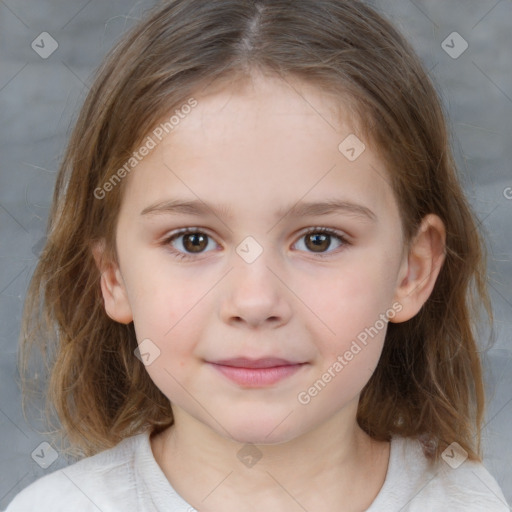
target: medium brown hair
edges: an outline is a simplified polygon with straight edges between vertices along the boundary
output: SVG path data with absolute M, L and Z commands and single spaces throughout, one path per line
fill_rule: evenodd
M 357 421 L 373 439 L 388 440 L 395 434 L 421 439 L 429 460 L 437 460 L 443 448 L 455 440 L 476 460 L 481 460 L 481 428 L 484 412 L 484 386 L 475 329 L 482 303 L 491 323 L 492 315 L 486 285 L 485 246 L 460 184 L 450 148 L 445 118 L 436 91 L 413 49 L 382 15 L 358 0 L 215 0 L 172 0 L 156 7 L 113 48 L 99 70 L 74 128 L 56 180 L 46 242 L 28 290 L 22 324 L 19 361 L 25 415 L 25 397 L 44 387 L 47 422 L 56 413 L 59 422 L 55 431 L 67 445 L 59 448 L 70 455 L 87 456 L 116 445 L 120 440 L 150 428 L 158 432 L 173 423 L 171 404 L 150 378 L 142 363 L 134 355 L 137 344 L 133 323 L 124 325 L 111 320 L 105 312 L 100 286 L 100 274 L 91 252 L 95 241 L 105 241 L 105 261 L 118 262 L 115 244 L 116 224 L 125 182 L 121 182 L 99 200 L 94 192 L 113 176 L 164 114 L 185 103 L 192 95 L 214 81 L 229 83 L 248 78 L 254 70 L 310 84 L 350 105 L 359 122 L 363 140 L 372 141 L 384 160 L 400 210 L 403 235 L 407 247 L 425 215 L 435 213 L 446 226 L 446 257 L 431 295 L 417 315 L 404 323 L 389 323 L 379 365 L 361 393 Z M 44 374 L 34 380 L 29 367 L 33 354 L 43 354 Z

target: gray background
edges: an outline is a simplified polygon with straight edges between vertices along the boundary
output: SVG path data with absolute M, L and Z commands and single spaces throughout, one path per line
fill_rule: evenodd
M 61 455 L 46 471 L 35 463 L 30 455 L 44 439 L 23 420 L 20 394 L 15 381 L 17 342 L 24 297 L 44 236 L 48 211 L 59 161 L 63 152 L 71 124 L 90 84 L 91 73 L 121 34 L 154 2 L 82 0 L 0 0 L 0 231 L 0 501 L 0 508 L 4 509 L 17 493 L 37 478 L 68 464 Z M 374 0 L 373 4 L 390 17 L 416 48 L 435 82 L 449 115 L 455 153 L 466 190 L 482 224 L 488 233 L 490 283 L 495 317 L 496 342 L 484 357 L 489 404 L 484 433 L 484 463 L 501 486 L 508 501 L 512 504 L 512 437 L 510 427 L 512 420 L 512 272 L 511 253 L 512 199 L 506 197 L 507 187 L 512 187 L 512 0 Z M 43 60 L 31 47 L 31 43 L 41 32 L 49 32 L 60 46 L 49 58 Z M 468 49 L 457 58 L 451 58 L 441 44 L 454 30 L 469 43 Z

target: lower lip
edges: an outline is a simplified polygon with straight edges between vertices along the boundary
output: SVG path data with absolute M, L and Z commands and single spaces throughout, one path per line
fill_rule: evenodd
M 210 363 L 215 369 L 231 380 L 240 385 L 246 387 L 260 387 L 275 384 L 283 379 L 292 375 L 298 371 L 304 364 L 299 364 L 265 368 L 249 368 L 233 367 Z

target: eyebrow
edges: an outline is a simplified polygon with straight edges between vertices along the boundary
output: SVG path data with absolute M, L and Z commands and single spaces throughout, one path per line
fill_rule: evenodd
M 297 217 L 320 216 L 339 213 L 343 213 L 362 218 L 373 222 L 377 220 L 376 214 L 371 210 L 365 206 L 348 201 L 335 199 L 319 202 L 300 202 L 278 210 L 275 214 L 277 220 L 289 215 Z M 233 215 L 229 207 L 225 205 L 219 205 L 216 207 L 200 200 L 186 200 L 172 199 L 153 204 L 145 208 L 141 211 L 141 215 L 170 214 L 186 214 L 198 216 L 211 214 L 212 213 L 232 219 Z

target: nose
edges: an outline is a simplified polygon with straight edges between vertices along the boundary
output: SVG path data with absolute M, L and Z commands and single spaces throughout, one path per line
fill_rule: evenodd
M 255 262 L 247 263 L 241 259 L 235 262 L 233 270 L 229 273 L 223 287 L 220 312 L 222 321 L 235 326 L 245 326 L 252 329 L 264 327 L 276 328 L 288 323 L 292 314 L 292 306 L 290 302 L 290 295 L 282 279 L 274 269 L 269 266 L 264 252 Z

